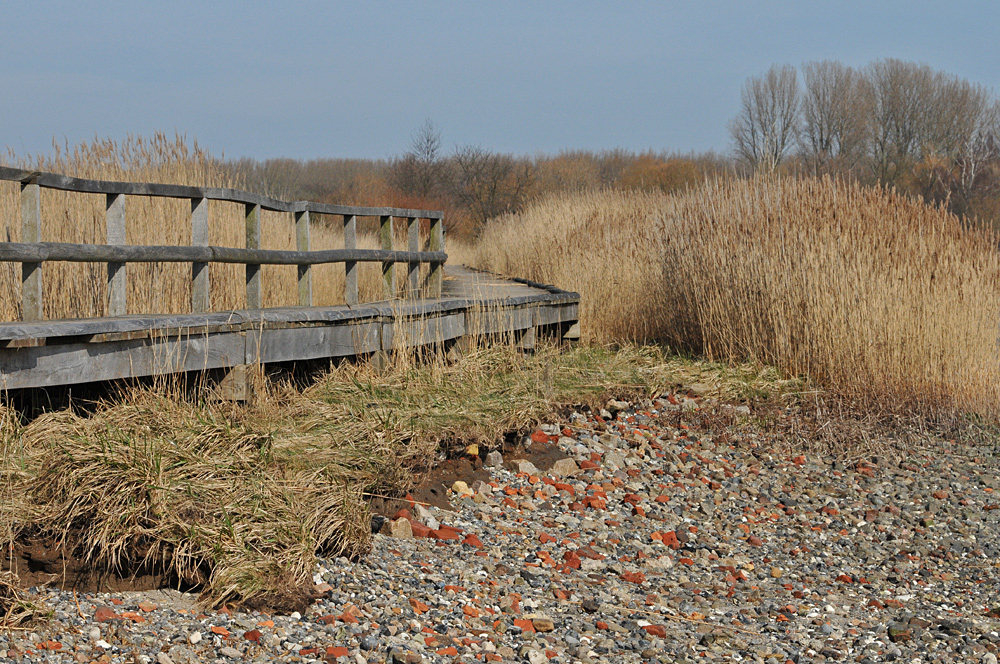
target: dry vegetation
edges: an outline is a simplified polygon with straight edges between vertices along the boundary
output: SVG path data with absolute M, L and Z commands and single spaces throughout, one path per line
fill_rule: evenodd
M 578 290 L 583 298 L 583 328 L 591 341 L 661 341 L 712 358 L 731 361 L 750 360 L 777 367 L 786 375 L 807 375 L 828 389 L 866 407 L 936 413 L 970 412 L 994 418 L 1000 411 L 997 323 L 1000 315 L 1000 258 L 993 233 L 966 229 L 956 216 L 885 190 L 821 179 L 720 180 L 680 195 L 610 192 L 552 198 L 492 224 L 476 247 L 466 250 L 477 266 Z
M 671 385 L 671 367 L 657 351 L 632 349 L 613 354 L 598 348 L 583 348 L 567 354 L 548 346 L 527 357 L 506 345 L 472 351 L 459 361 L 397 362 L 382 376 L 367 365 L 342 364 L 305 391 L 262 380 L 255 401 L 245 405 L 195 402 L 167 386 L 125 392 L 86 417 L 66 411 L 47 414 L 23 425 L 11 411 L 3 411 L 4 481 L 0 498 L 8 540 L 27 534 L 51 538 L 97 569 L 129 572 L 145 562 L 203 588 L 208 602 L 250 601 L 308 586 L 317 553 L 359 555 L 367 551 L 371 535 L 365 494 L 396 495 L 440 453 L 478 443 L 484 450 L 498 447 L 509 432 L 526 432 L 561 403 L 602 402 L 609 397 L 653 394 Z

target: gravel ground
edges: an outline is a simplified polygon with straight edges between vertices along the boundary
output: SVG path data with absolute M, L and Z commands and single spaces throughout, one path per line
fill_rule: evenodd
M 1000 478 L 995 450 L 958 449 L 944 441 L 901 460 L 871 458 L 848 462 L 827 458 L 771 456 L 768 441 L 732 430 L 675 427 L 677 410 L 715 409 L 737 419 L 751 415 L 748 409 L 674 396 L 639 404 L 612 402 L 602 416 L 576 413 L 531 435 L 535 445 L 557 444 L 569 456 L 544 473 L 527 461 L 503 461 L 496 452 L 487 459 L 492 481 L 455 485 L 451 511 L 414 505 L 382 528 L 399 536 L 377 534 L 373 553 L 361 561 L 321 560 L 314 579 L 322 596 L 306 615 L 274 616 L 245 613 L 200 613 L 192 596 L 174 592 L 81 595 L 33 588 L 33 597 L 56 612 L 51 622 L 0 635 L 0 650 L 12 662 L 86 662 L 319 661 L 344 662 L 633 662 L 750 661 L 769 664 L 808 661 L 996 662 L 1000 638 Z

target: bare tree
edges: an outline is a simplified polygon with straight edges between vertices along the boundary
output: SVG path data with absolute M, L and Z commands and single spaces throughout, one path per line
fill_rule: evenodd
M 911 170 L 921 157 L 921 148 L 931 142 L 935 97 L 935 74 L 929 66 L 893 59 L 887 59 L 871 63 L 864 72 L 870 94 L 872 130 L 871 152 L 872 166 L 875 176 L 884 181 L 894 181 Z
M 814 173 L 849 170 L 864 156 L 867 146 L 870 113 L 864 79 L 859 72 L 837 61 L 806 62 L 803 66 L 804 90 L 801 107 L 802 122 L 799 140 L 801 154 Z
M 777 169 L 797 134 L 799 101 L 798 78 L 794 67 L 774 65 L 762 76 L 750 77 L 742 88 L 740 112 L 730 125 L 730 129 L 738 157 L 753 168 L 772 172 Z
M 426 199 L 439 192 L 443 186 L 442 182 L 445 172 L 443 160 L 440 154 L 441 142 L 441 133 L 431 120 L 427 119 L 412 139 L 409 150 L 400 158 L 393 161 L 390 167 L 389 176 L 390 184 L 404 194 Z
M 459 202 L 469 210 L 475 224 L 480 228 L 490 219 L 501 214 L 519 209 L 527 197 L 534 173 L 531 160 L 517 159 L 511 155 L 493 153 L 479 146 L 465 146 L 457 149 L 453 159 L 455 170 L 455 195 Z

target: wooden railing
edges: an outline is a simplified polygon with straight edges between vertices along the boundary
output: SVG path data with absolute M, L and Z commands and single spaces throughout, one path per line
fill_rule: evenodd
M 298 305 L 313 306 L 311 265 L 345 263 L 345 302 L 358 305 L 358 262 L 381 262 L 384 299 L 396 297 L 395 263 L 407 263 L 406 298 L 418 298 L 420 291 L 419 264 L 428 263 L 427 296 L 440 297 L 446 259 L 442 212 L 409 209 L 353 207 L 302 201 L 288 202 L 243 191 L 229 189 L 80 179 L 55 174 L 0 167 L 0 180 L 20 182 L 22 242 L 0 242 L 0 261 L 22 263 L 22 317 L 26 321 L 43 319 L 43 266 L 47 261 L 107 262 L 108 316 L 126 315 L 127 264 L 137 262 L 189 262 L 192 266 L 192 313 L 208 312 L 210 305 L 209 263 L 243 263 L 246 267 L 246 297 L 248 309 L 262 309 L 261 265 L 298 265 Z M 107 244 L 46 243 L 42 238 L 40 188 L 106 195 Z M 191 246 L 125 245 L 125 196 L 165 197 L 191 200 Z M 208 246 L 208 200 L 242 203 L 245 207 L 246 248 Z M 261 210 L 287 212 L 294 215 L 297 251 L 261 249 Z M 310 214 L 340 215 L 344 225 L 344 249 L 310 251 Z M 357 216 L 380 219 L 381 250 L 357 249 Z M 396 251 L 393 246 L 393 219 L 398 217 L 407 219 L 407 251 Z M 429 219 L 430 231 L 427 250 L 420 251 L 420 219 Z

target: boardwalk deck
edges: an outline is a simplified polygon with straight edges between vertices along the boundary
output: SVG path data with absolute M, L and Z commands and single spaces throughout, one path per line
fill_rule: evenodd
M 402 348 L 456 342 L 475 334 L 511 334 L 524 348 L 533 346 L 538 331 L 572 339 L 578 320 L 579 295 L 523 280 L 501 278 L 457 265 L 446 265 L 442 297 L 323 307 L 292 307 L 162 316 L 123 316 L 103 318 L 0 323 L 0 389 L 36 388 L 213 369 L 233 369 L 250 365 L 375 355 Z

